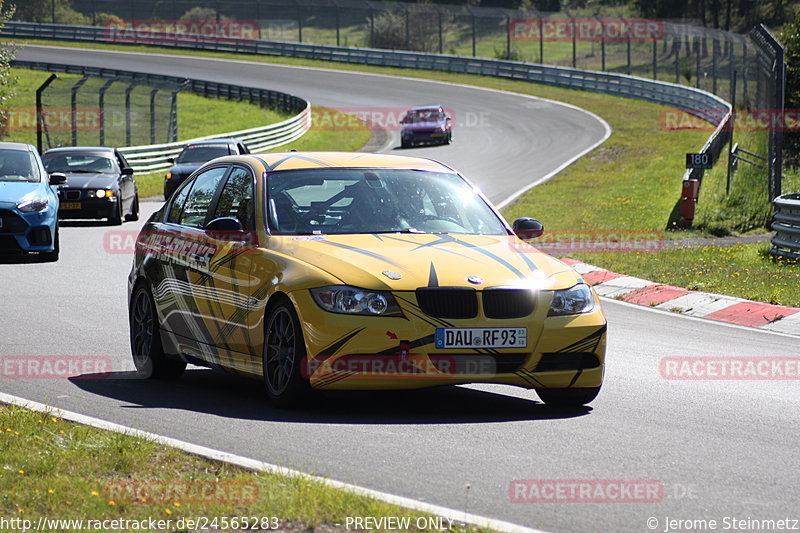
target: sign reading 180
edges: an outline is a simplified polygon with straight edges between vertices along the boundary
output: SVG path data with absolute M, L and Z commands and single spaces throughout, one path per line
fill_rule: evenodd
M 712 159 L 710 154 L 704 153 L 686 153 L 686 169 L 712 169 Z

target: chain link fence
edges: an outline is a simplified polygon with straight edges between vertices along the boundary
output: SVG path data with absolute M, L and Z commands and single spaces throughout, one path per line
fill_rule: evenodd
M 38 142 L 40 151 L 61 146 L 129 146 L 140 144 L 152 144 L 176 141 L 178 136 L 177 115 L 177 94 L 181 89 L 181 85 L 166 83 L 148 85 L 137 82 L 86 76 L 79 78 L 59 78 L 54 75 L 43 84 L 37 92 L 39 120 Z

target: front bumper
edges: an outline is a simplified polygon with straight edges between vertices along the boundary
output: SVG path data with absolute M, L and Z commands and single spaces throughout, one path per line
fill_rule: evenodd
M 401 134 L 403 139 L 407 142 L 418 144 L 427 143 L 429 144 L 442 143 L 446 142 L 448 138 L 449 132 L 437 130 L 433 132 L 407 132 L 405 131 Z
M 86 198 L 76 201 L 65 201 L 63 200 L 57 216 L 61 219 L 100 219 L 109 218 L 115 215 L 119 209 L 117 196 L 109 198 Z
M 473 319 L 443 321 L 421 314 L 415 306 L 413 293 L 400 293 L 407 301 L 398 299 L 406 318 L 342 315 L 320 310 L 307 291 L 297 291 L 290 294 L 302 324 L 308 356 L 302 370 L 314 388 L 352 390 L 363 389 L 407 389 L 471 383 L 498 383 L 532 388 L 599 387 L 603 379 L 606 341 L 606 320 L 599 305 L 591 313 L 562 317 L 546 317 L 553 296 L 551 292 L 543 291 L 538 295 L 535 310 L 530 316 L 520 319 L 488 319 L 481 315 Z M 435 349 L 434 336 L 436 327 L 445 326 L 451 327 L 527 327 L 528 345 L 523 349 Z
M 29 213 L 23 213 L 16 209 L 0 209 L 0 255 L 5 256 L 9 255 L 24 254 L 31 252 L 50 252 L 54 250 L 54 239 L 56 223 L 55 209 L 49 207 L 45 210 Z

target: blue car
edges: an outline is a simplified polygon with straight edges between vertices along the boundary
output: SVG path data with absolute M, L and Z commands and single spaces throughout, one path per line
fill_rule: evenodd
M 30 145 L 19 143 L 1 142 L 0 147 L 0 259 L 10 256 L 33 255 L 44 262 L 58 261 L 59 243 L 57 217 L 59 206 L 59 199 L 53 187 L 66 183 L 66 175 L 55 173 L 49 176 L 36 149 Z

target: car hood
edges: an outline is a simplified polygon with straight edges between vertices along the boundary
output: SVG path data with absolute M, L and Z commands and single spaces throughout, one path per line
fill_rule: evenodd
M 46 193 L 42 182 L 16 182 L 0 181 L 0 207 L 5 208 L 12 208 L 22 202 L 35 197 L 43 197 Z
M 107 188 L 111 187 L 117 183 L 117 176 L 111 174 L 95 173 L 97 174 L 77 173 L 66 173 L 67 181 L 65 187 L 72 189 L 86 189 Z
M 512 236 L 492 236 L 449 234 L 372 234 L 366 235 L 286 236 L 272 236 L 270 246 L 296 259 L 323 269 L 346 284 L 366 288 L 390 290 L 414 290 L 420 287 L 437 286 L 482 288 L 504 286 L 521 287 L 546 290 L 570 287 L 580 280 L 580 276 L 567 265 Z
M 172 166 L 168 171 L 174 175 L 187 176 L 196 170 L 205 163 L 192 163 L 190 164 L 177 164 Z
M 403 129 L 407 131 L 424 131 L 441 128 L 441 126 L 445 125 L 445 121 L 434 121 L 432 122 L 426 122 L 418 123 L 404 124 Z

